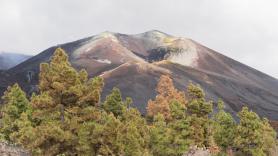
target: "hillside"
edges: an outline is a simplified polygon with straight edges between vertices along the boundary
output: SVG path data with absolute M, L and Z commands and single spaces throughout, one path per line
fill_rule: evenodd
M 261 116 L 265 116 L 273 120 L 278 120 L 278 80 L 221 54 L 202 45 L 190 39 L 181 37 L 177 37 L 155 30 L 140 34 L 130 35 L 108 32 L 104 32 L 98 35 L 72 42 L 63 44 L 49 48 L 24 62 L 8 70 L 0 81 L 1 93 L 3 93 L 3 88 L 10 84 L 17 82 L 30 94 L 35 91 L 38 80 L 39 64 L 43 62 L 48 62 L 54 51 L 58 47 L 62 47 L 68 54 L 71 62 L 76 69 L 85 68 L 88 72 L 90 77 L 99 75 L 104 78 L 105 82 L 103 97 L 115 86 L 119 88 L 122 92 L 124 97 L 131 96 L 134 102 L 133 106 L 138 108 L 144 114 L 148 98 L 152 99 L 156 96 L 155 87 L 159 78 L 163 74 L 168 74 L 172 77 L 177 88 L 185 90 L 187 85 L 190 81 L 200 84 L 207 94 L 207 98 L 216 101 L 218 97 L 222 98 L 226 105 L 226 109 L 234 115 L 245 105 L 256 112 Z
M 16 53 L 0 52 L 0 70 L 5 70 L 10 69 L 10 68 L 15 66 L 28 59 L 32 56 L 28 55 L 20 54 Z

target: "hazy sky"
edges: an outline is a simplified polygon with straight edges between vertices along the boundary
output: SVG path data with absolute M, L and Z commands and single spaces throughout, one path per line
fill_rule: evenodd
M 174 35 L 190 38 L 200 43 L 221 53 L 278 78 L 278 0 L 0 0 L 0 51 L 8 51 L 32 54 L 36 54 L 51 46 L 79 39 L 105 31 L 109 31 L 132 34 L 155 29 Z

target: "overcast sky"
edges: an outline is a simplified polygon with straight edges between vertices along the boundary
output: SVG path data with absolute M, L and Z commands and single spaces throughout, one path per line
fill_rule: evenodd
M 132 34 L 144 32 L 152 29 L 156 29 L 173 35 L 190 38 L 200 43 L 221 53 L 278 78 L 278 0 L 135 0 L 28 0 L 0 0 L 0 51 L 4 51 L 17 52 L 31 54 L 36 54 L 51 46 L 97 34 L 104 31 L 108 31 Z

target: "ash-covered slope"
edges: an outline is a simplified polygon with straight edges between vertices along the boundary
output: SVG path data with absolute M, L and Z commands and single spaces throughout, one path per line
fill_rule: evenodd
M 0 70 L 6 70 L 17 65 L 26 60 L 30 58 L 32 56 L 28 55 L 20 54 L 16 53 L 0 52 Z
M 226 102 L 227 110 L 234 114 L 236 112 L 240 110 L 243 105 L 247 105 L 261 116 L 265 116 L 273 120 L 278 120 L 278 80 L 216 52 L 199 44 L 193 40 L 180 37 L 172 36 L 155 30 L 135 35 L 129 35 L 107 32 L 102 33 L 98 35 L 73 42 L 55 46 L 50 48 L 9 70 L 7 74 L 9 84 L 17 82 L 29 93 L 36 90 L 36 86 L 38 79 L 39 63 L 48 61 L 56 48 L 61 47 L 66 50 L 74 67 L 78 69 L 85 68 L 91 76 L 101 75 L 105 80 L 105 85 L 103 97 L 115 86 L 121 89 L 124 96 L 129 96 L 133 98 L 134 102 L 134 106 L 144 113 L 148 98 L 155 98 L 155 88 L 158 80 L 161 74 L 169 74 L 173 78 L 177 88 L 184 90 L 189 82 L 199 83 L 206 91 L 208 98 L 216 101 L 218 97 L 223 99 Z

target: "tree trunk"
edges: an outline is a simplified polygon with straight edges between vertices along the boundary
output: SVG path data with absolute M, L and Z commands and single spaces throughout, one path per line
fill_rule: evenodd
M 60 111 L 60 117 L 61 123 L 64 123 L 64 105 L 61 104 Z

